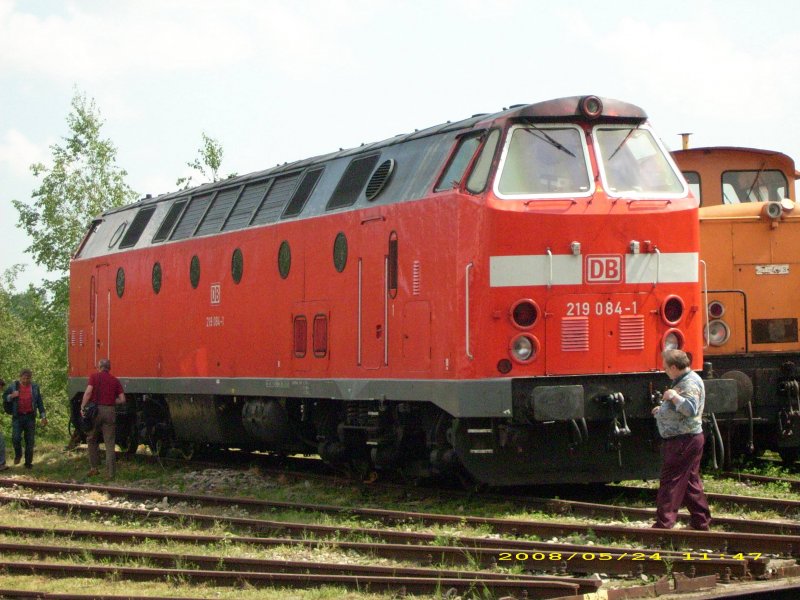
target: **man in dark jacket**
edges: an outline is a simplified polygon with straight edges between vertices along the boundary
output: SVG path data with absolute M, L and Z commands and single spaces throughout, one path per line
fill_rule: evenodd
M 32 382 L 32 371 L 28 369 L 21 369 L 19 379 L 7 387 L 3 394 L 3 400 L 12 399 L 12 441 L 15 453 L 14 465 L 18 465 L 23 458 L 22 446 L 23 436 L 25 444 L 25 468 L 32 469 L 35 440 L 35 412 L 38 411 L 42 426 L 48 424 L 42 398 L 38 384 Z

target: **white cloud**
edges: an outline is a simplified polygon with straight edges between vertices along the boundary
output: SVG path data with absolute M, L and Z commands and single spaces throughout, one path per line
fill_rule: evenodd
M 17 176 L 25 176 L 29 175 L 29 168 L 31 164 L 38 162 L 42 162 L 47 159 L 48 151 L 47 146 L 41 146 L 31 141 L 22 133 L 14 129 L 6 131 L 0 141 L 0 163 L 6 163 L 13 174 Z
M 63 13 L 43 16 L 25 12 L 26 4 L 12 0 L 0 0 L 0 67 L 7 72 L 38 74 L 64 81 L 99 81 L 116 76 L 122 78 L 131 71 L 160 74 L 182 71 L 224 72 L 246 62 L 255 67 L 288 71 L 300 68 L 315 71 L 347 62 L 350 56 L 346 47 L 359 24 L 372 13 L 370 4 L 361 0 L 340 1 L 335 3 L 289 3 L 272 0 L 257 3 L 244 0 L 232 0 L 224 4 L 203 0 L 142 1 L 138 2 L 120 1 L 89 6 L 71 2 Z
M 612 66 L 619 79 L 631 82 L 630 94 L 644 90 L 648 95 L 659 94 L 667 96 L 674 109 L 689 113 L 699 119 L 724 117 L 732 121 L 757 118 L 770 113 L 789 112 L 790 105 L 800 92 L 800 84 L 796 78 L 787 77 L 786 67 L 800 51 L 800 42 L 791 31 L 762 39 L 756 48 L 749 44 L 739 44 L 734 36 L 722 30 L 711 16 L 700 20 L 668 21 L 654 25 L 632 18 L 622 19 L 614 30 L 596 41 L 596 47 L 601 56 L 595 63 Z

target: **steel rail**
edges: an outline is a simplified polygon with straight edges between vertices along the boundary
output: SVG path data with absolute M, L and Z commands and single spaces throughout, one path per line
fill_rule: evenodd
M 728 479 L 766 484 L 772 484 L 785 485 L 789 487 L 791 491 L 800 492 L 800 479 L 773 477 L 766 476 L 748 473 L 734 472 L 722 472 L 717 475 Z
M 202 570 L 218 570 L 244 572 L 297 573 L 330 574 L 428 578 L 517 580 L 544 581 L 554 581 L 552 576 L 439 569 L 322 562 L 248 558 L 216 555 L 181 554 L 123 549 L 95 548 L 0 542 L 0 552 L 4 557 L 10 554 L 36 557 L 77 558 L 90 558 L 96 561 L 106 561 L 143 560 L 158 566 L 173 569 L 191 565 Z M 600 585 L 598 579 L 569 579 L 570 583 L 579 584 L 580 593 L 595 592 Z
M 4 598 L 42 600 L 131 600 L 131 595 L 90 594 L 84 594 L 57 592 L 46 592 L 26 590 L 20 590 L 8 588 L 0 588 L 0 598 Z M 201 597 L 173 596 L 165 597 L 148 595 L 146 596 L 141 596 L 139 600 L 208 600 L 207 596 Z
M 568 536 L 576 534 L 650 545 L 663 548 L 682 547 L 700 548 L 726 555 L 756 553 L 768 553 L 786 555 L 800 554 L 800 537 L 687 530 L 663 530 L 604 525 L 589 525 L 537 522 L 515 522 L 516 527 L 507 533 L 518 535 L 534 535 L 547 538 Z M 252 531 L 272 532 L 286 532 L 298 536 L 309 534 L 340 537 L 344 533 L 395 543 L 435 543 L 437 535 L 429 533 L 415 533 L 385 529 L 355 528 L 297 523 L 172 511 L 151 510 L 28 498 L 0 495 L 0 503 L 15 503 L 36 508 L 50 508 L 68 512 L 96 513 L 139 518 L 143 520 L 156 519 L 190 520 L 207 525 L 223 524 Z M 454 540 L 462 545 L 486 548 L 519 548 L 524 551 L 532 543 L 519 540 L 454 536 Z
M 582 545 L 541 542 L 526 542 L 517 546 L 483 548 L 478 545 L 446 546 L 434 545 L 351 542 L 324 540 L 273 538 L 131 531 L 90 530 L 0 526 L 0 534 L 94 540 L 116 543 L 133 543 L 147 541 L 211 544 L 224 543 L 267 547 L 286 546 L 337 549 L 354 552 L 365 555 L 414 562 L 421 565 L 477 565 L 488 568 L 500 565 L 521 566 L 527 570 L 563 573 L 584 573 L 603 572 L 622 576 L 663 575 L 670 571 L 703 575 L 715 574 L 722 578 L 728 576 L 739 579 L 764 577 L 767 573 L 768 560 L 762 559 L 703 558 L 699 553 L 693 558 L 686 558 L 687 553 L 594 545 Z M 501 561 L 502 552 L 512 554 L 512 560 Z M 662 556 L 661 561 L 650 558 L 658 551 Z M 529 554 L 527 559 L 516 556 L 521 552 Z M 601 558 L 601 553 L 610 556 Z
M 766 497 L 746 496 L 706 492 L 706 497 L 710 502 L 738 506 L 743 506 L 759 510 L 773 510 L 783 514 L 792 513 L 800 513 L 800 501 Z M 628 496 L 639 496 L 644 495 L 654 499 L 658 489 L 639 486 L 613 486 L 612 489 Z
M 452 589 L 457 593 L 468 593 L 474 590 L 487 591 L 495 595 L 511 595 L 518 597 L 526 593 L 528 598 L 554 598 L 579 594 L 581 585 L 567 581 L 550 581 L 482 579 L 478 576 L 473 579 L 457 579 L 441 577 L 404 577 L 300 573 L 256 572 L 180 569 L 164 569 L 119 566 L 58 564 L 38 562 L 21 562 L 0 560 L 0 571 L 15 575 L 45 575 L 51 577 L 87 577 L 94 578 L 109 577 L 137 581 L 149 581 L 175 579 L 198 583 L 202 582 L 216 585 L 239 586 L 245 584 L 257 587 L 286 586 L 296 588 L 308 588 L 329 585 L 341 586 L 353 590 L 386 591 L 429 594 Z

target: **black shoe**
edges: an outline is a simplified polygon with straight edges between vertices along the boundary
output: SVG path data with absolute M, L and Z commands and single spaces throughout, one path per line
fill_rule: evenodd
M 24 465 L 26 469 L 32 469 L 32 467 L 33 465 L 29 463 L 25 463 L 25 465 Z
M 0 471 L 4 471 L 9 469 L 9 466 L 4 463 L 1 465 L 0 466 Z
M 14 466 L 19 465 L 22 459 L 21 457 L 15 457 L 14 460 Z

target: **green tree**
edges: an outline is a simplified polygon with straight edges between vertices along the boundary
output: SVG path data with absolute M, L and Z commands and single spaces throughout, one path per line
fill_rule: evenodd
M 41 294 L 32 287 L 22 294 L 12 292 L 0 284 L 0 330 L 3 334 L 0 338 L 0 374 L 8 384 L 16 379 L 21 368 L 29 368 L 33 370 L 35 380 L 41 387 L 50 423 L 45 433 L 50 437 L 59 437 L 65 434 L 69 413 L 69 407 L 65 397 L 66 372 L 63 363 L 51 348 L 46 322 L 38 322 L 38 315 L 45 307 Z
M 37 380 L 46 379 L 52 404 L 66 405 L 67 364 L 66 339 L 69 296 L 69 265 L 71 257 L 85 233 L 92 218 L 110 209 L 134 201 L 138 195 L 125 183 L 126 171 L 116 165 L 117 150 L 113 143 L 100 135 L 103 122 L 95 102 L 76 90 L 67 119 L 69 134 L 59 143 L 51 146 L 52 165 L 38 163 L 31 165 L 31 171 L 38 180 L 38 186 L 32 193 L 32 203 L 11 200 L 19 214 L 18 226 L 24 230 L 32 241 L 26 250 L 37 264 L 45 267 L 54 275 L 53 279 L 20 293 L 13 289 L 13 273 L 6 275 L 6 289 L 2 290 L 3 303 L 0 307 L 5 336 L 23 341 L 12 355 L 1 356 L 3 368 L 16 364 L 28 366 L 38 372 Z M 55 396 L 55 390 L 59 390 L 60 402 Z
M 202 132 L 202 145 L 198 150 L 198 157 L 186 164 L 206 179 L 206 182 L 215 182 L 221 179 L 219 173 L 224 153 L 221 143 L 217 140 L 208 136 L 205 132 Z M 191 187 L 193 176 L 191 175 L 187 177 L 182 177 L 177 180 L 176 185 L 185 189 Z M 229 178 L 237 175 L 233 173 L 226 176 Z
M 20 216 L 19 226 L 25 230 L 33 241 L 26 251 L 31 254 L 35 262 L 53 272 L 63 275 L 68 271 L 71 254 L 79 244 L 91 218 L 111 208 L 120 206 L 136 199 L 136 194 L 124 181 L 127 172 L 116 165 L 116 148 L 110 140 L 101 137 L 102 120 L 94 101 L 76 91 L 71 102 L 72 110 L 66 119 L 71 133 L 61 143 L 52 145 L 52 167 L 39 163 L 31 165 L 31 171 L 40 181 L 39 187 L 32 192 L 33 205 L 16 200 L 12 201 Z

